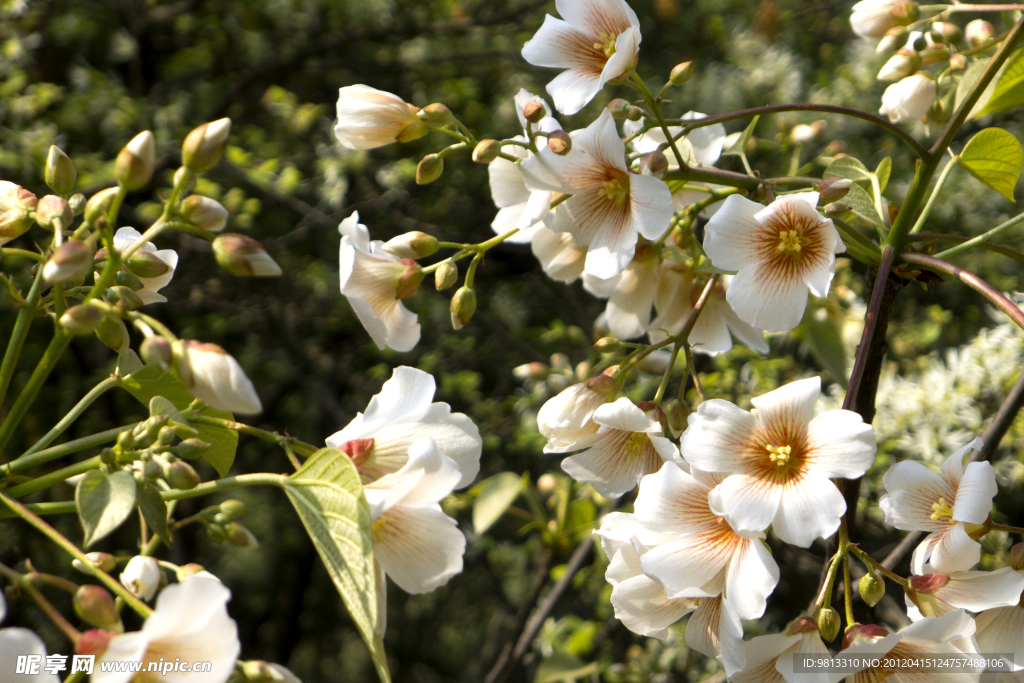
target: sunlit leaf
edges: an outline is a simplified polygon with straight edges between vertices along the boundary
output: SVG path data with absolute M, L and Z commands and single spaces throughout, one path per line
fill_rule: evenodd
M 886 187 L 891 174 L 892 164 L 891 157 L 886 156 L 879 164 L 874 173 L 878 178 L 880 191 L 884 191 Z
M 960 163 L 971 175 L 1014 202 L 1014 191 L 1024 165 L 1024 149 L 1014 136 L 1007 131 L 997 128 L 987 128 L 974 136 L 967 144 L 960 156 Z
M 847 194 L 835 203 L 848 207 L 850 211 L 859 217 L 875 226 L 883 227 L 884 229 L 885 225 L 878 213 L 874 203 L 871 197 L 863 188 L 858 185 L 854 184 L 850 188 Z
M 994 79 L 995 85 L 991 95 L 982 109 L 978 111 L 977 116 L 998 112 L 1024 104 L 1024 49 L 1018 49 L 1007 60 L 996 79 Z
M 823 178 L 837 177 L 848 178 L 858 182 L 870 182 L 871 178 L 871 173 L 864 164 L 857 159 L 851 156 L 844 156 L 836 159 L 827 167 L 823 175 Z
M 85 532 L 83 546 L 87 547 L 111 533 L 121 525 L 135 509 L 136 499 L 136 483 L 132 475 L 124 470 L 109 475 L 98 470 L 90 470 L 78 483 L 75 494 L 75 503 Z
M 517 498 L 523 489 L 523 478 L 512 472 L 501 472 L 485 480 L 480 486 L 479 491 L 474 502 L 472 515 L 474 530 L 477 534 L 483 533 L 499 519 Z

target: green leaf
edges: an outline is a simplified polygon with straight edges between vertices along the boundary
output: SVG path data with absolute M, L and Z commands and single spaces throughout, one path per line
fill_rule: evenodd
M 727 150 L 723 151 L 722 154 L 727 155 L 740 155 L 744 153 L 748 142 L 752 135 L 761 115 L 756 115 L 751 121 L 743 132 L 739 139 Z
M 1024 104 L 1024 49 L 1018 49 L 1007 60 L 997 78 L 993 79 L 995 85 L 991 97 L 977 115 L 989 114 L 1009 109 Z
M 285 480 L 284 489 L 306 528 L 335 585 L 368 647 L 382 681 L 390 681 L 382 639 L 377 633 L 378 621 L 378 607 L 372 539 L 370 509 L 365 499 L 359 474 L 349 458 L 336 449 L 324 448 L 313 454 L 300 469 Z
M 121 377 L 125 377 L 142 369 L 144 365 L 136 353 L 129 349 L 118 356 L 118 362 L 116 368 L 116 374 Z
M 545 659 L 538 667 L 534 683 L 570 683 L 592 677 L 599 672 L 598 664 L 594 662 L 587 664 L 571 653 L 563 650 L 556 650 L 551 656 Z
M 954 103 L 954 108 L 958 109 L 987 66 L 988 59 L 972 61 L 964 72 L 957 87 Z M 994 90 L 997 79 L 993 79 L 986 90 L 979 99 L 971 113 L 970 118 L 977 116 L 980 111 L 986 106 Z
M 168 526 L 167 519 L 168 513 L 166 504 L 157 488 L 147 482 L 138 487 L 137 495 L 139 508 L 147 524 L 155 534 L 169 546 L 171 545 L 171 537 Z
M 194 398 L 183 384 L 170 372 L 162 372 L 154 366 L 147 366 L 121 379 L 121 386 L 148 407 L 153 398 L 159 396 L 166 398 L 179 411 L 186 409 Z M 233 462 L 237 450 L 238 436 L 235 431 L 220 427 L 205 425 L 196 425 L 192 427 L 199 433 L 199 438 L 211 444 L 210 448 L 203 454 L 203 458 L 213 466 L 220 476 L 226 476 Z M 205 407 L 202 414 L 229 420 L 233 420 L 233 416 L 229 413 Z
M 886 156 L 879 164 L 875 172 L 874 172 L 878 179 L 880 191 L 884 191 L 891 174 L 892 162 L 891 157 Z
M 885 225 L 878 213 L 874 203 L 870 195 L 862 188 L 858 185 L 854 184 L 850 188 L 847 194 L 835 203 L 849 207 L 850 211 L 859 217 L 873 225 L 885 228 Z
M 967 144 L 960 156 L 961 166 L 976 178 L 1010 200 L 1014 201 L 1014 191 L 1024 165 L 1024 149 L 1014 136 L 1008 132 L 999 128 L 987 128 L 974 136 Z
M 122 524 L 135 509 L 136 497 L 136 482 L 132 475 L 124 470 L 110 475 L 98 470 L 91 470 L 79 481 L 75 494 L 75 500 L 81 522 L 85 532 L 83 546 L 87 547 L 108 535 Z
M 482 534 L 496 522 L 512 504 L 522 491 L 524 483 L 522 477 L 512 472 L 501 472 L 485 480 L 479 487 L 479 491 L 473 504 L 472 514 L 474 531 L 478 534 Z
M 822 178 L 837 177 L 849 178 L 857 182 L 870 182 L 871 178 L 871 173 L 864 164 L 857 159 L 851 156 L 844 156 L 836 159 L 827 167 Z
M 177 427 L 177 431 L 180 437 L 183 431 L 188 435 L 181 438 L 185 438 L 198 435 L 198 430 L 191 426 L 185 417 L 174 405 L 170 400 L 162 396 L 155 396 L 149 401 L 150 416 L 165 415 L 169 418 L 169 422 Z

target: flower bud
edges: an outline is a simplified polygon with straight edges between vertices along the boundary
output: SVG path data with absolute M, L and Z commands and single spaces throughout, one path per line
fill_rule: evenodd
M 835 202 L 843 198 L 849 191 L 853 184 L 852 179 L 837 177 L 832 177 L 824 179 L 818 186 L 817 190 L 820 196 L 819 201 L 828 204 Z
M 145 556 L 135 556 L 127 564 L 120 576 L 120 582 L 135 596 L 147 601 L 153 598 L 159 586 L 162 572 L 156 559 Z
M 116 562 L 113 556 L 108 553 L 102 552 L 91 552 L 86 554 L 88 564 L 105 572 L 111 572 L 116 566 Z M 75 559 L 72 562 L 72 566 L 79 571 L 88 574 L 92 574 L 81 560 Z
M 612 337 L 603 337 L 596 342 L 591 348 L 598 353 L 612 353 L 620 349 L 620 344 L 618 340 Z
M 219 507 L 221 512 L 232 519 L 238 519 L 245 513 L 245 504 L 241 501 L 233 499 L 229 499 L 229 500 L 222 502 Z
M 143 361 L 148 365 L 152 365 L 163 371 L 168 371 L 173 360 L 173 354 L 170 342 L 166 338 L 155 334 L 145 338 L 140 347 L 140 355 Z
M 639 121 L 644 118 L 645 114 L 644 110 L 639 107 L 631 105 L 627 110 L 625 118 L 631 121 Z
M 400 131 L 394 139 L 398 142 L 409 142 L 420 138 L 427 134 L 430 130 L 428 126 L 419 120 L 409 124 Z
M 117 634 L 115 632 L 99 629 L 90 629 L 83 632 L 75 644 L 75 654 L 80 655 L 87 655 L 100 656 L 106 651 L 110 640 Z
M 816 613 L 815 618 L 820 632 L 823 639 L 826 643 L 830 643 L 834 641 L 838 634 L 840 629 L 840 616 L 834 608 L 822 606 Z
M 659 179 L 663 179 L 668 169 L 668 159 L 664 153 L 656 150 L 643 156 L 640 161 L 639 169 L 641 174 L 652 176 Z
M 66 200 L 56 195 L 47 195 L 38 201 L 36 212 L 36 221 L 40 226 L 47 227 L 52 227 L 54 220 L 61 220 L 61 227 L 65 229 L 69 227 L 73 219 L 73 214 L 69 205 Z
M 475 292 L 471 287 L 463 286 L 458 289 L 452 299 L 450 307 L 452 325 L 455 330 L 459 330 L 471 319 L 475 312 L 477 304 Z
M 228 211 L 218 202 L 212 199 L 198 195 L 191 195 L 182 202 L 180 210 L 181 217 L 187 222 L 197 227 L 210 232 L 220 232 L 226 226 L 229 215 Z
M 231 545 L 242 548 L 254 549 L 259 546 L 258 540 L 246 527 L 237 522 L 231 522 L 224 526 L 226 539 Z
M 183 382 L 193 395 L 217 409 L 240 414 L 248 415 L 260 413 L 263 408 L 252 384 L 236 360 L 218 345 L 190 340 L 183 340 L 174 345 L 175 364 Z
M 917 3 L 910 0 L 906 0 L 895 3 L 890 11 L 893 18 L 899 23 L 903 25 L 908 25 L 916 21 L 919 15 L 919 7 Z
M 410 259 L 415 259 L 427 257 L 437 252 L 438 248 L 438 241 L 435 237 L 420 231 L 411 231 L 390 240 L 383 245 L 383 250 L 388 253 L 399 258 Z
M 913 74 L 921 68 L 921 59 L 914 50 L 903 48 L 891 57 L 882 67 L 877 76 L 877 80 L 884 81 L 897 81 Z
M 111 304 L 116 306 L 123 311 L 134 310 L 142 306 L 143 302 L 139 296 L 134 290 L 127 286 L 120 285 L 114 287 L 108 288 L 105 293 L 105 297 Z
M 522 381 L 529 380 L 542 380 L 547 376 L 549 369 L 546 364 L 539 362 L 532 362 L 526 364 L 520 365 L 514 368 L 512 372 L 513 376 L 518 380 Z
M 880 575 L 874 570 L 869 570 L 860 580 L 858 586 L 859 593 L 863 601 L 870 607 L 872 607 L 879 602 L 885 593 L 884 581 Z
M 91 268 L 93 260 L 92 250 L 86 243 L 76 240 L 68 240 L 55 250 L 46 263 L 43 269 L 43 277 L 46 282 L 68 284 L 83 281 Z
M 967 58 L 963 55 L 958 53 L 950 56 L 949 61 L 949 66 L 948 68 L 950 72 L 956 72 L 963 71 L 967 65 Z
M 155 169 L 155 142 L 152 132 L 147 130 L 134 137 L 119 153 L 115 161 L 114 173 L 119 185 L 130 191 L 141 188 L 148 183 Z
M 535 124 L 539 123 L 547 114 L 546 105 L 540 101 L 532 101 L 525 105 L 523 112 L 523 117 L 529 122 Z
M 227 233 L 217 237 L 213 243 L 213 249 L 217 262 L 227 271 L 238 276 L 255 277 L 275 277 L 280 276 L 282 272 L 280 267 L 267 253 L 259 242 L 245 235 L 234 233 Z
M 131 432 L 136 441 L 134 445 L 141 449 L 146 448 L 152 444 L 156 439 L 161 428 L 166 425 L 169 420 L 168 415 L 154 415 L 136 426 Z
M 932 31 L 940 36 L 946 42 L 950 44 L 955 45 L 963 39 L 964 35 L 959 26 L 949 22 L 934 22 L 932 25 Z
M 443 172 L 444 164 L 442 158 L 436 154 L 428 154 L 419 162 L 416 172 L 416 183 L 420 185 L 425 185 L 433 182 L 439 178 Z
M 69 194 L 74 187 L 77 177 L 77 170 L 74 164 L 66 154 L 55 145 L 51 145 L 48 153 L 45 170 L 45 183 L 57 194 L 63 196 Z
M 992 39 L 996 34 L 994 26 L 988 21 L 981 19 L 975 19 L 968 23 L 965 28 L 965 36 L 968 42 L 973 46 L 978 46 Z
M 106 216 L 114 199 L 120 191 L 118 187 L 112 187 L 100 191 L 90 197 L 86 204 L 84 216 L 87 223 L 96 223 L 101 216 Z
M 882 38 L 876 47 L 876 53 L 881 54 L 894 52 L 906 43 L 907 37 L 909 32 L 907 28 L 903 26 L 897 26 L 888 30 Z
M 127 261 L 125 265 L 129 272 L 140 278 L 154 278 L 165 274 L 171 270 L 171 267 L 157 256 L 154 252 L 139 249 Z M 139 283 L 141 288 L 142 283 Z
M 615 383 L 611 376 L 606 374 L 602 374 L 588 379 L 583 383 L 586 388 L 602 396 L 609 397 L 615 393 Z
M 81 585 L 75 593 L 73 599 L 73 606 L 76 613 L 82 620 L 92 626 L 109 630 L 119 633 L 123 631 L 123 626 L 116 606 L 113 599 L 108 591 L 98 585 Z
M 194 188 L 197 176 L 193 173 L 185 166 L 181 166 L 176 171 L 173 177 L 173 183 L 174 187 L 180 187 L 183 194 L 191 191 Z
M 499 156 L 501 149 L 501 144 L 496 140 L 490 139 L 486 139 L 480 141 L 476 146 L 472 154 L 472 159 L 475 163 L 488 164 Z
M 1020 571 L 1024 570 L 1024 542 L 1016 544 L 1011 548 L 1009 558 L 1009 564 L 1015 571 Z
M 212 122 L 205 123 L 192 130 L 186 137 L 182 146 L 182 161 L 185 167 L 192 173 L 198 174 L 213 168 L 219 161 L 226 148 L 231 127 L 231 122 L 229 118 L 222 118 Z
M 84 304 L 71 307 L 62 315 L 59 321 L 60 325 L 67 331 L 73 334 L 90 334 L 95 330 L 103 318 L 105 313 L 97 307 L 89 304 Z
M 628 110 L 633 106 L 626 100 L 621 98 L 616 98 L 608 103 L 607 107 L 612 113 L 614 118 L 618 120 L 626 119 Z
M 908 48 L 920 52 L 929 48 L 929 42 L 923 33 L 916 31 L 909 35 L 907 44 Z
M 226 539 L 226 532 L 222 526 L 215 524 L 209 524 L 206 528 L 208 536 L 213 543 L 223 543 Z
M 198 458 L 206 452 L 212 446 L 207 442 L 195 437 L 182 440 L 173 450 L 179 457 L 189 460 Z
M 673 438 L 677 438 L 686 430 L 690 408 L 688 404 L 685 400 L 677 399 L 671 399 L 665 406 L 666 419 L 669 431 Z
M 130 339 L 126 325 L 121 319 L 112 317 L 104 317 L 97 326 L 95 332 L 100 341 L 120 355 L 129 349 Z
M 670 73 L 669 80 L 670 83 L 675 86 L 681 86 L 690 79 L 693 73 L 693 61 L 688 61 L 679 64 L 674 67 Z
M 425 125 L 431 128 L 443 128 L 451 125 L 455 122 L 455 118 L 449 108 L 440 103 L 433 103 L 420 110 L 416 115 Z
M 86 199 L 83 193 L 77 193 L 68 198 L 68 204 L 74 216 L 82 215 L 86 205 Z
M 184 461 L 178 460 L 168 465 L 165 469 L 163 474 L 166 481 L 173 489 L 184 490 L 190 490 L 196 487 L 201 481 L 200 477 L 193 467 Z
M 440 264 L 435 272 L 435 286 L 438 291 L 446 290 L 455 284 L 458 278 L 458 268 L 452 261 L 446 260 Z
M 424 274 L 422 268 L 414 261 L 410 259 L 401 259 L 401 263 L 407 267 L 398 280 L 396 295 L 397 299 L 403 299 L 407 298 L 416 292 L 424 278 Z
M 569 153 L 572 148 L 572 140 L 568 133 L 562 130 L 557 130 L 549 134 L 547 140 L 547 148 L 559 156 L 563 156 Z
M 144 479 L 148 481 L 153 482 L 159 479 L 163 476 L 163 470 L 161 464 L 152 459 L 142 461 L 142 474 Z M 138 476 L 136 476 L 136 480 L 141 482 Z

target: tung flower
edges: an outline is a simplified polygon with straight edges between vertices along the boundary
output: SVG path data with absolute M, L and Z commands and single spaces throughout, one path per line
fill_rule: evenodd
M 593 419 L 595 411 L 615 393 L 614 379 L 602 374 L 568 387 L 547 401 L 539 410 L 537 416 L 538 428 L 540 433 L 549 440 L 544 452 L 553 453 L 566 452 L 580 437 L 600 431 L 600 426 Z
M 937 97 L 937 87 L 935 79 L 927 72 L 920 71 L 915 74 L 904 78 L 888 86 L 882 96 L 882 106 L 878 113 L 887 116 L 893 123 L 907 123 L 925 116 L 931 108 Z
M 976 617 L 977 634 L 976 639 L 980 652 L 991 653 L 1013 653 L 1013 671 L 1024 671 L 1024 605 L 1018 604 L 985 610 Z
M 556 0 L 556 8 L 563 20 L 547 15 L 541 28 L 523 47 L 522 53 L 525 61 L 537 66 L 566 69 L 547 85 L 547 89 L 560 113 L 571 115 L 579 111 L 609 82 L 629 75 L 636 65 L 641 38 L 637 16 L 624 0 Z
M 738 195 L 730 195 L 707 225 L 704 249 L 716 267 L 737 273 L 730 285 L 726 299 L 741 319 L 755 327 L 774 332 L 788 331 L 799 324 L 806 306 L 807 290 L 820 297 L 826 296 L 835 271 L 835 255 L 846 249 L 832 221 L 821 215 L 816 208 L 819 195 L 816 191 L 782 196 L 766 207 Z
M 751 400 L 757 414 L 745 411 L 719 398 L 703 402 L 689 418 L 689 426 L 681 440 L 681 452 L 693 468 L 730 474 L 711 494 L 711 506 L 740 533 L 761 532 L 771 525 L 777 536 L 788 543 L 808 548 L 817 537 L 826 538 L 836 531 L 847 506 L 830 477 L 857 478 L 872 464 L 876 450 L 876 432 L 851 410 L 833 410 L 814 417 L 814 406 L 820 394 L 820 378 L 815 377 L 794 382 Z
M 802 616 L 783 634 L 758 636 L 744 643 L 746 663 L 744 670 L 731 679 L 732 683 L 831 683 L 830 675 L 824 672 L 826 668 L 801 674 L 794 674 L 794 655 L 811 656 L 817 659 L 828 659 L 832 657 L 822 641 L 817 624 L 811 619 Z
M 158 292 L 169 283 L 173 277 L 179 259 L 176 251 L 169 249 L 158 250 L 151 242 L 147 242 L 137 251 L 151 254 L 168 266 L 169 270 L 164 274 L 153 277 L 138 277 L 139 282 L 144 286 L 136 292 L 144 304 L 166 302 L 167 298 Z M 122 252 L 142 236 L 138 231 L 130 227 L 121 227 L 114 236 L 114 248 Z
M 644 334 L 648 325 L 658 286 L 658 276 L 661 259 L 655 248 L 646 243 L 637 246 L 634 257 L 627 268 L 614 278 L 603 280 L 588 275 L 584 275 L 584 286 L 587 291 L 596 296 L 608 299 L 605 316 L 610 329 L 619 339 L 633 339 Z
M 540 263 L 545 273 L 554 280 L 567 283 L 575 282 L 583 273 L 587 254 L 587 248 L 577 244 L 570 233 L 559 233 L 542 226 L 534 233 L 531 245 L 531 250 Z
M 193 395 L 216 409 L 243 415 L 253 415 L 262 411 L 262 405 L 251 381 L 245 374 L 238 362 L 219 345 L 191 340 L 182 340 L 176 344 L 174 353 L 177 367 L 183 382 Z
M 967 571 L 948 574 L 935 574 L 917 575 L 910 577 L 910 588 L 906 596 L 908 615 L 915 621 L 923 617 L 938 617 L 956 609 L 963 609 L 973 612 L 982 612 L 989 609 L 1015 606 L 1019 604 L 1024 586 L 1024 575 L 1010 567 L 1005 567 L 992 571 Z M 1006 652 L 1002 650 L 989 650 L 993 652 Z
M 396 141 L 403 142 L 413 140 L 425 134 L 428 129 L 417 117 L 418 108 L 405 102 L 398 96 L 362 84 L 340 88 L 337 106 L 338 121 L 334 129 L 335 135 L 342 145 L 350 149 L 370 149 L 386 145 Z
M 159 586 L 162 572 L 156 559 L 148 556 L 135 556 L 127 564 L 119 577 L 122 584 L 134 595 L 145 601 L 150 601 L 154 596 Z

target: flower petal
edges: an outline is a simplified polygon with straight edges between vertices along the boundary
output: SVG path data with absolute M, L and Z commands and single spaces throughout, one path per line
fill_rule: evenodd
M 873 463 L 877 449 L 875 432 L 871 425 L 865 424 L 861 416 L 853 411 L 843 410 L 832 410 L 813 418 L 808 425 L 807 431 L 806 450 L 815 470 L 825 476 L 832 477 L 854 478 L 862 476 Z
M 667 627 L 695 609 L 699 603 L 698 599 L 682 598 L 668 598 L 662 586 L 642 573 L 640 558 L 631 546 L 625 546 L 613 556 L 605 577 L 614 586 L 611 597 L 616 616 L 627 628 L 636 633 L 665 640 L 667 636 Z
M 917 549 L 912 559 L 912 563 L 915 573 L 942 573 L 946 574 L 968 570 L 980 561 L 981 547 L 978 542 L 970 538 L 965 529 L 963 523 L 958 523 L 938 537 L 931 548 L 930 556 L 922 559 L 928 564 L 923 564 L 919 561 Z M 922 571 L 918 572 L 919 567 Z
M 802 640 L 799 636 L 788 636 L 779 634 L 759 636 L 745 642 L 744 647 L 746 661 L 743 670 L 732 678 L 732 683 L 785 683 L 786 679 L 776 668 L 776 662 L 781 662 L 786 659 L 784 653 Z
M 955 499 L 956 493 L 945 481 L 922 464 L 914 461 L 902 461 L 893 465 L 883 477 L 883 482 L 888 494 L 881 498 L 879 504 L 885 515 L 886 523 L 899 529 L 941 532 L 949 528 L 948 520 L 934 520 L 930 518 L 934 511 L 933 506 L 941 498 L 951 505 Z
M 726 299 L 739 317 L 750 325 L 772 332 L 782 332 L 790 330 L 798 325 L 803 316 L 808 296 L 807 287 L 803 279 L 764 264 L 746 267 L 738 271 L 731 282 Z
M 700 534 L 715 530 L 719 525 L 719 519 L 711 510 L 708 503 L 708 487 L 674 463 L 667 463 L 656 473 L 643 477 L 634 507 L 636 521 L 648 529 L 662 533 L 683 534 Z
M 943 462 L 943 475 L 949 483 L 954 489 L 958 488 L 964 472 L 963 458 L 969 451 L 980 449 L 983 445 L 983 441 L 979 438 L 975 438 L 974 440 L 958 450 Z
M 711 657 L 721 655 L 724 670 L 728 679 L 744 669 L 746 661 L 743 639 L 743 628 L 739 616 L 727 601 L 720 597 L 704 600 L 690 618 L 687 626 L 685 638 L 686 642 L 691 648 Z
M 954 506 L 952 519 L 959 522 L 966 522 L 976 524 L 983 524 L 988 517 L 992 510 L 992 501 L 997 491 L 994 468 L 987 462 L 972 462 L 967 467 L 956 493 L 956 501 Z
M 765 394 L 751 399 L 752 406 L 757 410 L 759 419 L 766 429 L 784 431 L 790 433 L 801 431 L 810 423 L 814 416 L 814 408 L 821 392 L 821 378 L 816 376 L 791 382 Z
M 663 585 L 668 597 L 700 597 L 707 594 L 701 589 L 726 569 L 732 557 L 738 537 L 727 530 L 721 533 L 710 532 L 680 536 L 651 549 L 641 557 L 643 572 Z
M 585 66 L 595 71 L 595 77 L 599 75 L 606 59 L 601 51 L 594 47 L 594 39 L 569 23 L 547 14 L 542 25 L 530 40 L 523 45 L 522 56 L 527 62 L 535 66 L 555 68 L 567 68 Z M 558 98 L 550 89 L 549 84 L 549 91 L 555 99 L 555 106 L 564 113 L 571 114 L 559 106 Z
M 389 510 L 374 524 L 374 554 L 387 573 L 403 591 L 414 594 L 429 592 L 446 583 L 453 576 L 461 572 L 466 541 L 455 520 L 448 517 L 437 504 L 424 507 L 396 507 Z
M 56 674 L 48 673 L 43 667 L 47 653 L 46 647 L 41 638 L 29 629 L 18 627 L 11 627 L 0 630 L 0 662 L 4 663 L 3 681 L 11 683 L 18 681 L 25 683 L 59 683 L 60 679 Z M 19 656 L 36 655 L 42 657 L 39 673 L 33 675 L 15 674 L 15 663 Z M 110 674 L 104 677 L 96 676 L 100 671 L 100 667 L 96 666 L 96 673 L 92 676 L 92 680 L 104 683 L 126 683 L 132 679 L 133 673 L 119 674 Z
M 703 247 L 715 267 L 729 271 L 738 271 L 757 262 L 758 251 L 755 238 L 761 229 L 755 216 L 765 207 L 740 195 L 731 195 L 725 199 L 719 211 L 708 221 Z
M 953 573 L 946 584 L 932 594 L 955 609 L 960 608 L 973 612 L 979 612 L 996 607 L 1017 606 L 1024 591 L 1024 575 L 1010 567 L 1003 567 L 993 571 L 970 571 Z
M 371 430 L 395 422 L 418 422 L 430 409 L 436 389 L 436 384 L 432 375 L 416 368 L 404 365 L 394 369 L 391 378 L 384 383 L 380 392 L 372 397 L 364 413 L 363 422 L 364 429 Z
M 846 511 L 846 503 L 838 489 L 827 477 L 813 474 L 803 479 L 794 479 L 788 483 L 782 496 L 778 513 L 772 523 L 773 530 L 781 540 L 807 549 L 817 538 L 828 538 L 838 529 L 841 517 Z
M 581 276 L 584 270 L 587 249 L 577 244 L 570 233 L 558 233 L 546 228 L 540 227 L 535 234 L 531 246 L 531 250 L 540 262 L 545 273 L 554 280 L 567 283 L 573 282 Z
M 767 547 L 758 539 L 742 539 L 738 544 L 729 565 L 724 594 L 730 604 L 734 606 L 739 616 L 745 619 L 757 619 L 764 614 L 767 599 L 777 586 L 780 576 L 779 568 Z
M 551 96 L 558 111 L 566 115 L 571 115 L 575 114 L 593 99 L 602 88 L 601 71 L 587 66 L 579 66 L 564 71 L 557 76 L 546 86 L 546 90 Z
M 1024 608 L 1016 605 L 1011 607 L 1004 607 L 987 610 L 978 615 L 975 620 L 977 629 L 976 638 L 980 651 L 987 653 L 1013 653 L 1013 667 L 1016 672 L 1024 669 Z
M 624 173 L 628 171 L 625 161 L 625 146 L 617 130 L 614 117 L 609 109 L 605 108 L 599 117 L 575 137 L 573 145 L 579 147 L 602 166 L 616 169 Z
M 783 488 L 769 481 L 745 474 L 733 474 L 725 479 L 712 493 L 710 497 L 712 509 L 725 516 L 732 528 L 741 533 L 763 532 L 777 519 L 783 497 Z M 783 518 L 784 533 L 788 533 L 788 529 Z
M 624 0 L 556 0 L 556 8 L 559 14 L 570 24 L 596 36 L 603 34 L 610 35 L 616 35 L 629 26 L 639 26 L 639 22 L 635 13 Z
M 600 440 L 583 452 L 562 461 L 562 469 L 577 481 L 591 484 L 605 498 L 616 498 L 633 489 L 643 476 L 657 471 L 664 461 L 652 445 L 648 436 L 641 432 L 630 432 L 614 429 L 602 433 Z M 634 436 L 642 440 L 637 443 Z
M 496 207 L 503 208 L 525 203 L 530 199 L 530 192 L 527 188 L 518 166 L 510 160 L 499 157 L 488 163 L 488 173 L 490 190 Z
M 688 417 L 688 427 L 681 437 L 681 452 L 688 463 L 694 468 L 709 472 L 740 472 L 746 463 L 743 456 L 758 425 L 757 419 L 749 413 L 726 401 L 719 399 L 711 399 L 701 403 L 696 412 Z
M 632 228 L 649 240 L 656 240 L 666 231 L 674 214 L 671 192 L 664 182 L 652 176 L 630 174 L 630 219 Z

